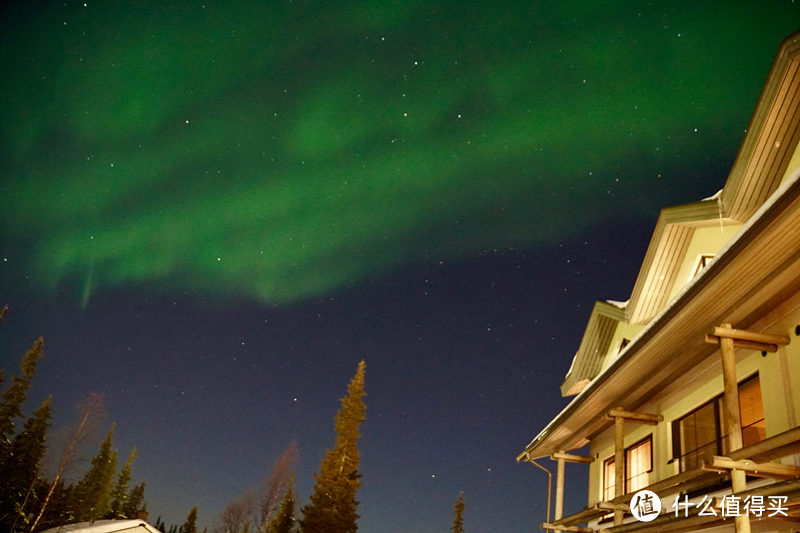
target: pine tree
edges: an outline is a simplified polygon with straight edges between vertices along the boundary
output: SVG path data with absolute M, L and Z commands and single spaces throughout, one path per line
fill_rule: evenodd
M 295 524 L 294 513 L 295 500 L 294 487 L 294 475 L 292 475 L 287 485 L 287 488 L 280 502 L 275 518 L 268 524 L 267 533 L 293 533 Z
M 147 505 L 144 498 L 145 492 L 145 483 L 143 482 L 131 488 L 129 497 L 122 509 L 123 516 L 130 518 L 136 518 L 139 512 L 146 510 Z M 161 531 L 165 531 L 162 528 Z
M 73 452 L 89 431 L 102 409 L 102 396 L 94 393 L 80 405 L 80 421 L 74 429 L 71 441 L 64 449 L 53 479 L 47 490 L 40 498 L 41 504 L 30 528 L 31 532 L 42 528 L 42 526 L 36 527 L 41 523 L 59 525 L 75 521 L 75 509 L 73 497 L 75 493 L 73 485 L 66 486 L 62 476 L 71 463 Z
M 0 468 L 0 497 L 2 513 L 0 513 L 0 530 L 27 529 L 29 513 L 37 506 L 37 496 L 41 493 L 45 483 L 40 470 L 40 464 L 46 452 L 46 437 L 51 424 L 51 398 L 48 397 L 25 423 L 22 430 L 11 443 L 9 456 Z
M 75 522 L 77 521 L 74 510 L 75 506 L 75 487 L 71 484 L 67 486 L 61 478 L 49 492 L 50 497 L 48 506 L 39 506 L 39 513 L 33 524 L 28 530 L 36 531 Z M 43 496 L 40 500 L 45 500 Z
M 102 518 L 108 513 L 111 500 L 111 490 L 118 461 L 116 451 L 112 450 L 113 442 L 114 425 L 106 436 L 96 456 L 92 459 L 90 467 L 78 484 L 76 488 L 78 512 L 79 521 L 92 521 Z
M 197 506 L 194 506 L 187 517 L 186 521 L 180 529 L 180 533 L 197 533 L 197 527 L 196 523 L 197 519 Z
M 348 393 L 341 401 L 341 407 L 335 419 L 337 435 L 334 448 L 326 451 L 326 455 L 322 460 L 319 474 L 314 473 L 316 481 L 310 503 L 303 508 L 303 517 L 301 521 L 301 529 L 303 533 L 354 533 L 358 530 L 357 520 L 359 516 L 356 511 L 357 506 L 356 493 L 361 486 L 360 475 L 358 471 L 360 457 L 357 445 L 360 424 L 365 420 L 366 407 L 363 401 L 365 363 L 361 360 L 356 374 L 348 386 Z
M 122 513 L 123 508 L 129 497 L 130 493 L 130 485 L 132 470 L 132 464 L 136 457 L 136 448 L 132 449 L 126 462 L 121 469 L 114 487 L 111 493 L 111 501 L 109 513 L 107 517 L 112 519 L 125 518 L 133 518 L 127 517 Z
M 454 533 L 464 533 L 463 520 L 463 515 L 465 507 L 463 492 L 461 492 L 457 501 L 454 507 L 454 512 L 453 514 L 454 518 L 453 525 L 450 530 Z
M 44 341 L 41 337 L 35 341 L 33 346 L 23 357 L 21 364 L 21 376 L 12 376 L 12 382 L 4 392 L 0 404 L 0 465 L 6 461 L 11 449 L 11 441 L 15 432 L 14 420 L 22 417 L 22 407 L 27 397 L 27 392 L 31 385 L 38 361 L 43 355 Z

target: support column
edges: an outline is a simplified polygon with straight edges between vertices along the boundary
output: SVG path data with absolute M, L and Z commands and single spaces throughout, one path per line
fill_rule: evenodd
M 624 437 L 625 419 L 629 420 L 633 422 L 651 425 L 656 425 L 663 420 L 663 416 L 637 412 L 627 411 L 622 407 L 618 407 L 611 409 L 606 415 L 606 419 L 614 419 L 615 465 L 615 499 L 625 494 L 625 452 Z M 614 526 L 622 525 L 625 512 L 621 509 L 614 509 Z
M 557 462 L 556 496 L 554 522 L 558 522 L 563 516 L 563 501 L 565 481 L 565 466 L 566 462 L 584 464 L 591 464 L 594 458 L 570 454 L 560 450 L 549 457 Z M 573 531 L 584 530 L 585 528 L 556 527 L 551 524 L 543 524 L 549 526 L 544 529 L 550 529 L 558 531 Z M 549 501 L 549 492 L 548 494 L 548 503 Z
M 740 412 L 734 341 L 733 338 L 720 337 L 720 342 L 724 383 L 724 407 L 727 433 L 728 437 L 728 454 L 743 447 L 742 429 Z M 746 475 L 744 471 L 731 469 L 732 489 L 734 494 L 746 491 Z M 750 522 L 748 514 L 735 516 L 735 527 L 736 533 L 751 533 Z M 731 324 L 722 324 L 722 328 L 731 329 Z
M 620 415 L 615 418 L 615 493 L 614 497 L 617 498 L 625 493 L 625 486 L 624 471 L 625 463 L 624 430 L 624 423 L 625 419 Z M 622 510 L 614 510 L 614 526 L 622 525 L 624 515 Z
M 565 461 L 562 457 L 557 460 L 557 481 L 556 490 L 555 511 L 554 520 L 557 521 L 563 517 L 563 502 L 564 488 L 565 466 Z

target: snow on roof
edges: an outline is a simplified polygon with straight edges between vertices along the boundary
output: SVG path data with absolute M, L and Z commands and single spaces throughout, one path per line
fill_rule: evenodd
M 709 197 L 705 198 L 704 198 L 700 201 L 716 201 L 720 198 L 723 191 L 723 189 L 721 189 L 718 191 L 713 195 Z
M 161 533 L 156 528 L 148 524 L 142 520 L 99 520 L 94 522 L 85 522 L 66 525 L 46 530 L 41 533 L 69 533 L 73 532 L 88 533 L 114 533 L 118 532 L 141 533 Z
M 614 306 L 621 309 L 625 309 L 629 303 L 630 299 L 623 302 L 610 300 L 605 300 L 605 302 Z

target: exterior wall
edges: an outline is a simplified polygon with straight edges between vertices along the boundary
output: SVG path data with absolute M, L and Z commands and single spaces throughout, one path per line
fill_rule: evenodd
M 762 387 L 762 396 L 765 406 L 765 416 L 767 436 L 800 426 L 800 336 L 797 327 L 800 323 L 800 292 L 795 295 L 767 315 L 756 324 L 756 328 L 766 329 L 771 332 L 784 334 L 790 336 L 790 345 L 779 348 L 777 354 L 768 354 L 764 363 L 764 371 L 769 380 L 770 387 Z M 792 462 L 800 467 L 800 458 L 796 457 L 784 459 L 785 463 Z
M 707 227 L 697 228 L 694 232 L 691 241 L 679 270 L 678 276 L 669 296 L 670 301 L 675 297 L 683 286 L 689 282 L 697 266 L 700 254 L 716 254 L 739 230 L 743 224 L 726 224 L 721 228 L 719 224 L 715 224 Z
M 590 448 L 592 456 L 596 459 L 590 466 L 590 475 L 589 506 L 593 505 L 601 500 L 602 488 L 603 464 L 605 460 L 614 455 L 614 437 L 613 427 L 603 432 L 597 439 L 592 439 Z M 625 438 L 625 447 L 630 446 L 652 434 L 653 438 L 653 466 L 655 471 L 656 463 L 656 441 L 658 437 L 654 430 L 659 426 L 651 426 L 642 424 L 626 423 Z M 656 480 L 654 473 L 650 477 L 651 483 Z
M 614 361 L 619 353 L 623 337 L 632 340 L 644 327 L 644 325 L 630 324 L 623 322 L 619 322 L 616 328 L 610 343 L 608 352 L 605 355 L 601 369 L 604 369 Z
M 760 380 L 767 438 L 800 425 L 800 336 L 795 334 L 795 329 L 800 323 L 800 292 L 790 298 L 748 329 L 790 336 L 790 344 L 765 357 L 759 352 L 737 349 L 737 379 L 741 381 L 758 372 Z M 626 422 L 625 447 L 630 446 L 653 433 L 653 470 L 650 475 L 650 484 L 679 473 L 678 462 L 669 463 L 672 456 L 671 439 L 672 422 L 724 392 L 720 353 L 716 351 L 680 381 L 669 386 L 637 411 L 664 415 L 664 421 L 655 426 Z M 614 454 L 613 425 L 592 439 L 590 445 L 591 454 L 596 460 L 590 465 L 589 482 L 589 506 L 595 505 L 601 499 L 603 462 Z M 800 466 L 798 454 L 784 459 L 784 463 Z

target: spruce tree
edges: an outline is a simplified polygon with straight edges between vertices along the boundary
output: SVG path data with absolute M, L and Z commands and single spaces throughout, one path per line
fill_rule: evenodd
M 121 512 L 130 495 L 130 485 L 132 470 L 132 464 L 136 457 L 136 448 L 132 449 L 126 462 L 121 469 L 114 487 L 111 493 L 111 501 L 109 513 L 107 517 L 112 519 L 125 518 L 131 518 L 126 516 Z
M 11 442 L 10 453 L 0 468 L 0 524 L 0 530 L 8 531 L 27 528 L 29 516 L 38 503 L 37 497 L 46 484 L 40 470 L 40 464 L 46 452 L 46 444 L 47 433 L 51 425 L 51 399 L 49 396 L 25 423 L 22 430 Z
M 348 393 L 341 401 L 341 407 L 335 418 L 335 426 L 337 434 L 334 449 L 326 451 L 326 455 L 322 460 L 319 474 L 314 474 L 316 481 L 310 503 L 303 508 L 303 517 L 301 521 L 301 529 L 303 533 L 354 533 L 358 530 L 357 520 L 359 516 L 356 511 L 357 507 L 356 492 L 362 485 L 358 471 L 360 457 L 357 445 L 360 424 L 365 420 L 366 407 L 363 401 L 365 363 L 361 360 L 356 374 L 348 386 Z
M 15 425 L 14 420 L 22 417 L 22 407 L 27 397 L 27 392 L 31 385 L 38 361 L 43 355 L 43 340 L 41 337 L 35 341 L 33 346 L 23 357 L 21 364 L 21 376 L 12 376 L 12 382 L 3 393 L 0 402 L 0 465 L 6 461 L 11 449 L 11 441 L 15 432 Z
M 40 497 L 39 513 L 33 521 L 33 525 L 28 529 L 36 531 L 75 522 L 77 521 L 75 514 L 75 486 L 72 484 L 66 485 L 62 478 L 52 488 L 48 505 L 42 508 L 44 501 L 47 496 L 46 494 Z
M 197 527 L 196 523 L 197 519 L 197 506 L 194 506 L 187 517 L 186 521 L 180 529 L 180 533 L 197 533 Z
M 129 497 L 122 509 L 122 514 L 128 518 L 136 518 L 139 512 L 146 510 L 147 505 L 144 498 L 145 492 L 145 483 L 143 482 L 131 488 Z M 162 528 L 161 531 L 165 531 Z
M 461 492 L 457 501 L 454 507 L 454 512 L 453 514 L 454 518 L 453 525 L 450 530 L 454 533 L 464 533 L 463 520 L 463 515 L 465 507 L 463 492 Z
M 112 450 L 113 442 L 114 425 L 106 436 L 96 456 L 92 459 L 90 468 L 79 482 L 76 488 L 78 515 L 79 521 L 92 521 L 102 518 L 108 513 L 111 501 L 111 490 L 118 462 L 116 451 Z
M 270 522 L 267 529 L 267 533 L 293 533 L 295 524 L 294 513 L 295 500 L 294 487 L 294 476 L 293 474 L 288 483 L 287 488 L 279 504 L 275 518 Z

